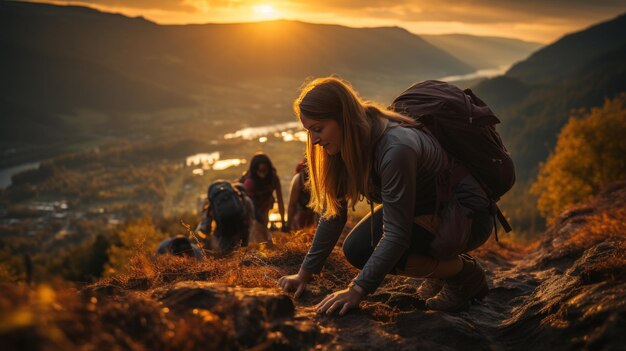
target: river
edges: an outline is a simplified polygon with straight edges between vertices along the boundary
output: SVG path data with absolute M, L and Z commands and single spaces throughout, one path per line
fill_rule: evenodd
M 30 169 L 35 169 L 39 167 L 40 163 L 38 161 L 33 163 L 29 163 L 3 169 L 0 170 L 0 188 L 7 188 L 12 184 L 11 177 L 16 174 Z
M 440 81 L 451 82 L 463 80 L 467 80 L 479 78 L 490 78 L 501 75 L 505 74 L 512 65 L 505 65 L 495 68 L 481 69 L 471 73 L 462 75 L 456 75 L 443 77 L 436 79 Z

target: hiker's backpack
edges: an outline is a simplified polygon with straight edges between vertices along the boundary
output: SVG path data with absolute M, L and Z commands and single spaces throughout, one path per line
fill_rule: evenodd
M 230 182 L 223 180 L 216 180 L 208 187 L 208 195 L 209 209 L 212 218 L 216 221 L 217 225 L 221 225 L 221 224 L 231 220 L 241 221 L 244 214 L 244 205 L 239 193 L 232 185 Z
M 438 141 L 447 152 L 462 164 L 480 183 L 492 201 L 492 210 L 499 218 L 506 231 L 510 231 L 510 227 L 495 204 L 501 196 L 511 189 L 515 182 L 514 164 L 500 137 L 495 128 L 500 121 L 488 106 L 469 89 L 462 90 L 455 86 L 444 82 L 429 80 L 413 85 L 398 96 L 390 106 L 392 110 L 413 118 L 420 122 Z

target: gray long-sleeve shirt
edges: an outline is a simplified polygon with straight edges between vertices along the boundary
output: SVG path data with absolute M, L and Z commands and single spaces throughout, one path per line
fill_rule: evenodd
M 418 129 L 401 127 L 391 122 L 389 127 L 376 144 L 374 155 L 374 171 L 380 181 L 380 193 L 374 195 L 382 200 L 383 208 L 383 235 L 363 269 L 354 282 L 367 292 L 372 294 L 410 246 L 412 225 L 415 209 L 417 190 L 437 176 L 445 161 L 444 151 L 433 137 Z M 347 218 L 347 211 L 344 207 L 338 216 L 320 221 L 315 234 L 312 245 L 301 267 L 306 271 L 318 274 L 341 234 Z

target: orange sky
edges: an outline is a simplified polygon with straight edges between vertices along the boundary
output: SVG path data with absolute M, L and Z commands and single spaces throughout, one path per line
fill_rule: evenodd
M 580 30 L 594 23 L 614 17 L 626 11 L 626 0 L 441 0 L 435 1 L 417 0 L 217 0 L 49 0 L 37 2 L 84 5 L 110 12 L 116 12 L 131 16 L 141 16 L 161 24 L 203 23 L 212 22 L 245 22 L 278 19 L 290 19 L 318 23 L 336 23 L 354 27 L 399 26 L 417 34 L 459 33 L 510 37 L 545 43 L 549 43 L 570 32 Z

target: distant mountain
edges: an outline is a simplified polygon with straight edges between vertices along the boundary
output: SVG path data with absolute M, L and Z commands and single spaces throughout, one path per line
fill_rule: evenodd
M 516 39 L 497 37 L 465 35 L 463 34 L 451 34 L 447 35 L 420 35 L 421 38 L 451 54 L 469 65 L 478 69 L 485 69 L 499 67 L 507 67 L 516 62 L 524 60 L 533 52 L 540 48 L 542 44 L 534 42 L 529 42 Z
M 87 133 L 93 137 L 119 134 L 137 127 L 144 133 L 153 133 L 156 125 L 165 134 L 201 120 L 228 119 L 243 122 L 279 115 L 284 119 L 291 115 L 290 104 L 305 77 L 337 74 L 365 87 L 361 92 L 383 94 L 385 84 L 396 93 L 412 81 L 473 72 L 475 68 L 401 28 L 355 28 L 288 21 L 276 21 L 261 23 L 188 25 L 158 25 L 144 19 L 102 12 L 86 7 L 0 1 L 0 95 L 5 102 L 0 108 L 3 142 L 22 142 L 41 141 Z M 158 111 L 173 111 L 166 127 Z M 250 106 L 262 106 L 261 111 Z M 145 118 L 137 122 L 138 114 Z
M 515 65 L 507 72 L 508 76 L 518 79 L 526 83 L 555 83 L 562 79 L 566 80 L 578 74 L 592 62 L 621 48 L 626 42 L 626 14 L 623 14 L 609 21 L 594 25 L 582 31 L 568 35 L 536 52 L 526 60 Z
M 258 23 L 161 26 L 141 18 L 129 18 L 121 15 L 105 13 L 85 7 L 13 2 L 0 2 L 0 59 L 3 81 L 0 92 L 4 98 L 18 105 L 29 104 L 43 114 L 71 113 L 81 107 L 112 113 L 129 112 L 150 112 L 155 110 L 197 104 L 196 96 L 206 101 L 206 90 L 221 86 L 237 89 L 244 83 L 262 79 L 277 80 L 283 78 L 301 81 L 308 76 L 338 74 L 347 77 L 359 77 L 363 80 L 397 79 L 407 84 L 415 80 L 472 72 L 474 68 L 401 28 L 379 28 L 357 29 L 334 25 L 323 25 L 286 21 Z M 209 103 L 225 103 L 222 98 L 211 101 L 209 96 Z M 3 128 L 6 132 L 9 138 L 12 131 Z M 239 100 L 239 107 L 246 103 Z
M 503 76 L 481 82 L 472 89 L 494 108 L 504 122 L 500 128 L 504 138 L 513 153 L 520 179 L 527 179 L 535 174 L 538 164 L 545 159 L 554 146 L 558 132 L 567 121 L 572 109 L 589 108 L 602 105 L 604 99 L 613 97 L 618 93 L 626 90 L 626 15 L 622 15 L 612 20 L 601 23 L 579 32 L 568 35 L 538 51 L 526 60 L 515 65 Z

